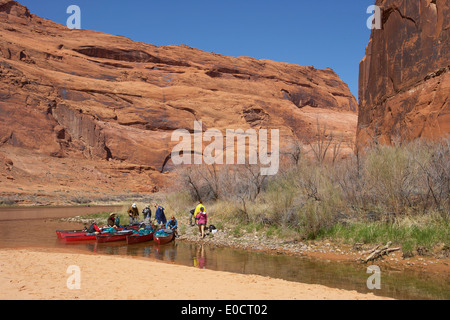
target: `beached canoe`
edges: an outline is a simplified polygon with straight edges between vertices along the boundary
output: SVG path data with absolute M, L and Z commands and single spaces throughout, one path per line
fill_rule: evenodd
M 67 236 L 61 239 L 64 240 L 67 242 L 87 241 L 92 240 L 96 240 L 96 235 L 86 235 L 86 232 L 85 234 L 79 235 Z
M 67 242 L 89 241 L 94 241 L 98 239 L 96 238 L 100 236 L 103 237 L 108 237 L 112 235 L 116 235 L 118 233 L 107 233 L 93 234 L 87 235 L 86 233 L 82 235 L 68 236 L 67 236 L 61 240 L 65 240 Z M 101 239 L 100 241 L 96 241 L 101 243 L 106 242 L 117 241 L 125 239 L 125 237 L 120 237 L 119 240 L 115 240 L 114 238 L 108 239 Z M 126 230 L 125 236 L 133 232 L 133 230 Z M 119 232 L 124 232 L 123 230 Z
M 58 238 L 60 239 L 64 239 L 68 237 L 79 236 L 84 236 L 87 234 L 86 230 L 57 230 L 56 233 Z M 126 226 L 122 228 L 118 228 L 117 231 L 126 230 L 134 230 L 138 229 L 141 225 L 133 225 L 131 226 Z M 87 238 L 83 237 L 78 238 L 80 239 L 74 238 L 70 238 L 72 239 L 68 241 L 75 241 L 92 240 L 92 239 Z M 95 240 L 95 236 L 94 238 L 93 240 Z
M 127 244 L 132 244 L 145 242 L 153 240 L 153 236 L 154 234 L 155 233 L 151 232 L 147 234 L 136 234 L 128 235 L 126 238 Z
M 133 232 L 133 230 L 125 230 L 114 233 L 96 235 L 96 242 L 99 243 L 113 242 L 117 241 L 121 241 L 126 240 L 126 238 L 127 236 L 132 234 Z
M 67 230 L 57 230 L 56 232 L 57 236 L 59 239 L 63 239 L 68 236 L 72 236 L 85 235 L 86 233 L 86 231 L 84 230 L 75 230 L 71 231 Z
M 172 231 L 168 232 L 160 233 L 162 232 L 156 232 L 153 236 L 154 241 L 159 244 L 161 245 L 164 244 L 171 242 L 174 238 L 174 233 Z

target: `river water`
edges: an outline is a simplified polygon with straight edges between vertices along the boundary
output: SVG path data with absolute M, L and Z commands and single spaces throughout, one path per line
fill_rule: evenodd
M 20 218 L 12 216 L 11 209 L 0 208 L 0 248 L 58 248 L 58 250 L 95 252 L 99 254 L 118 255 L 129 255 L 200 268 L 246 274 L 254 274 L 304 283 L 317 284 L 365 293 L 371 292 L 377 295 L 391 297 L 399 299 L 450 299 L 450 279 L 418 272 L 408 271 L 398 271 L 391 269 L 381 269 L 381 289 L 368 290 L 366 282 L 371 274 L 367 273 L 366 266 L 356 264 L 352 262 L 334 262 L 308 258 L 283 255 L 278 255 L 183 242 L 178 240 L 165 245 L 159 246 L 152 241 L 128 246 L 125 242 L 98 244 L 94 241 L 73 243 L 68 244 L 63 241 L 57 239 L 55 231 L 60 230 L 80 229 L 85 226 L 75 223 L 58 221 L 57 217 L 75 216 L 90 213 L 114 211 L 118 208 L 94 207 L 77 207 L 73 208 L 61 208 L 58 213 L 58 208 L 48 211 L 48 208 L 27 208 L 15 209 L 21 214 Z

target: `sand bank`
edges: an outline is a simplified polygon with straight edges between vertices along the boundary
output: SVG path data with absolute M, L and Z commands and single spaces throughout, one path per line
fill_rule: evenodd
M 315 285 L 292 282 L 255 275 L 246 275 L 206 270 L 130 257 L 56 252 L 48 250 L 28 249 L 17 250 L 5 249 L 0 251 L 0 299 L 59 299 L 66 300 L 115 299 L 124 300 L 128 299 L 201 300 L 235 300 L 324 299 L 385 299 L 371 294 L 367 294 Z M 69 278 L 74 279 L 75 273 L 67 273 L 69 266 L 78 266 L 80 271 L 80 289 L 68 289 L 67 282 Z M 159 291 L 155 293 L 154 287 L 159 287 Z M 70 286 L 77 282 L 69 281 Z

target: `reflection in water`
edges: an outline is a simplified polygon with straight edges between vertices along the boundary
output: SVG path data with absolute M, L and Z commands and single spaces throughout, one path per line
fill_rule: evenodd
M 130 245 L 123 241 L 98 244 L 94 241 L 73 243 L 66 243 L 56 238 L 55 230 L 76 229 L 83 226 L 71 223 L 48 220 L 30 220 L 25 222 L 15 221 L 0 221 L 0 247 L 26 248 L 33 247 L 56 247 L 71 251 L 86 251 L 111 255 L 128 255 L 184 265 L 202 269 L 207 269 L 247 274 L 253 274 L 306 283 L 317 284 L 365 293 L 371 292 L 378 295 L 404 299 L 450 299 L 450 279 L 409 271 L 398 272 L 391 270 L 382 270 L 381 278 L 382 286 L 381 290 L 367 290 L 366 282 L 369 275 L 366 272 L 366 266 L 352 263 L 336 263 L 282 255 L 270 255 L 265 253 L 214 247 L 206 245 L 176 241 L 163 245 L 159 245 L 152 241 Z
M 200 269 L 206 269 L 206 261 L 205 250 L 203 244 L 199 244 L 198 247 L 197 253 L 191 256 L 193 256 L 194 266 Z
M 82 249 L 97 253 L 112 255 L 127 255 L 141 257 L 151 258 L 162 261 L 171 262 L 177 262 L 178 247 L 178 243 L 174 242 L 163 245 L 159 245 L 152 241 L 144 243 L 129 245 L 127 245 L 125 241 L 121 241 L 106 243 L 96 243 L 95 241 L 75 242 L 67 244 L 59 238 L 54 245 L 59 247 L 70 246 L 73 248 Z

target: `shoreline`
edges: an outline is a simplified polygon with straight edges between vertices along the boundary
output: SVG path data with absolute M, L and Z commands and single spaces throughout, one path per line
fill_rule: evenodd
M 277 254 L 297 256 L 329 261 L 356 263 L 366 265 L 375 264 L 395 270 L 406 270 L 450 276 L 450 257 L 438 257 L 435 255 L 429 255 L 425 256 L 415 255 L 411 257 L 405 258 L 402 251 L 393 252 L 375 261 L 365 264 L 359 260 L 369 256 L 363 253 L 377 246 L 374 244 L 367 244 L 361 245 L 357 248 L 353 245 L 342 243 L 344 242 L 329 239 L 325 240 L 312 240 L 304 241 L 280 239 L 280 238 L 269 238 L 262 236 L 256 232 L 249 232 L 239 237 L 235 237 L 231 229 L 218 230 L 214 235 L 210 234 L 203 239 L 199 238 L 198 227 L 189 225 L 188 217 L 183 217 L 178 218 L 179 226 L 184 224 L 185 228 L 183 233 L 179 230 L 180 237 L 176 241 L 183 241 L 193 243 L 201 243 L 213 246 L 268 253 L 269 254 Z M 81 217 L 62 218 L 62 220 L 70 222 L 87 223 L 91 220 Z
M 0 249 L 0 300 L 20 300 L 24 299 L 41 300 L 150 300 L 156 299 L 165 300 L 330 300 L 381 300 L 392 299 L 368 293 L 332 288 L 321 285 L 299 283 L 255 275 L 248 275 L 194 268 L 168 263 L 164 263 L 132 257 L 118 256 L 109 256 L 81 253 L 70 253 L 47 249 Z M 80 289 L 68 289 L 67 283 L 72 274 L 67 272 L 69 266 L 78 266 L 80 271 Z M 151 277 L 143 276 L 150 271 Z M 132 267 L 133 272 L 125 272 Z M 36 273 L 34 268 L 40 268 Z M 160 290 L 153 290 L 156 286 Z
M 323 285 L 308 284 L 286 280 L 280 283 L 273 283 L 274 290 L 281 290 L 276 295 L 264 296 L 259 297 L 260 291 L 264 293 L 265 285 L 273 280 L 280 280 L 275 276 L 263 276 L 257 281 L 250 275 L 234 273 L 228 282 L 232 282 L 237 275 L 242 276 L 235 284 L 236 291 L 247 289 L 247 283 L 259 283 L 258 289 L 254 289 L 252 296 L 237 296 L 232 292 L 227 292 L 228 295 L 218 295 L 229 283 L 213 282 L 218 278 L 223 278 L 226 271 L 215 271 L 207 269 L 213 273 L 205 281 L 216 288 L 218 292 L 210 291 L 210 296 L 206 297 L 193 295 L 188 289 L 197 288 L 197 283 L 191 281 L 192 273 L 207 271 L 167 261 L 162 261 L 135 256 L 120 255 L 112 256 L 79 250 L 70 250 L 65 247 L 29 246 L 18 246 L 14 245 L 0 249 L 0 284 L 3 291 L 12 292 L 11 296 L 4 294 L 4 299 L 141 299 L 166 299 L 171 300 L 178 299 L 183 300 L 188 299 L 209 300 L 213 297 L 220 300 L 267 300 L 280 299 L 284 300 L 303 299 L 385 299 L 376 292 L 371 296 L 361 296 L 350 288 L 345 289 L 330 287 L 335 291 Z M 61 287 L 61 282 L 53 283 L 54 279 L 41 282 L 36 278 L 46 278 L 46 274 L 57 272 L 45 270 L 55 268 L 59 264 L 79 264 L 79 262 L 70 262 L 73 255 L 82 256 L 81 260 L 89 264 L 87 268 L 91 270 L 94 276 L 109 284 L 113 278 L 122 283 L 135 281 L 150 273 L 152 281 L 146 282 L 145 287 L 137 289 L 145 297 L 138 297 L 132 294 L 122 298 L 113 294 L 112 298 L 106 294 L 101 297 L 94 287 L 79 295 L 67 295 L 57 296 L 50 292 L 46 293 L 39 291 L 49 285 L 53 288 Z M 220 231 L 213 236 L 200 240 L 196 232 L 197 228 L 192 226 L 190 235 L 186 234 L 176 240 L 185 243 L 202 243 L 211 247 L 231 247 L 242 250 L 257 251 L 277 255 L 287 255 L 300 256 L 308 259 L 330 263 L 354 264 L 357 251 L 350 254 L 345 250 L 337 251 L 336 246 L 330 243 L 319 244 L 316 240 L 314 245 L 310 244 L 302 249 L 300 242 L 275 242 L 272 247 L 260 246 L 256 242 L 245 246 L 241 240 L 251 239 L 250 234 L 234 241 L 227 241 L 226 233 Z M 171 275 L 176 278 L 178 282 L 182 283 L 183 291 L 171 296 L 157 295 L 148 296 L 148 288 Z M 394 266 L 389 255 L 388 259 L 375 262 L 382 270 L 403 271 L 401 266 Z M 430 272 L 446 276 L 448 271 L 440 270 L 442 264 L 435 265 L 426 261 L 429 269 L 424 269 L 417 265 L 415 270 Z M 283 296 L 282 288 L 291 288 L 292 284 L 299 285 L 296 295 Z M 140 267 L 142 271 L 136 270 L 134 265 L 137 260 L 141 261 L 147 265 Z M 121 263 L 122 259 L 132 259 L 132 263 Z M 166 275 L 166 268 L 172 268 L 170 275 Z M 134 270 L 130 275 L 125 275 L 127 270 Z M 111 286 L 111 291 L 121 290 Z M 58 275 L 67 279 L 68 275 Z M 101 264 L 102 268 L 95 268 Z M 111 271 L 106 270 L 107 266 Z M 184 283 L 187 278 L 188 282 Z
M 296 256 L 328 261 L 352 263 L 366 265 L 376 264 L 394 270 L 406 270 L 450 276 L 450 258 L 441 258 L 433 256 L 421 256 L 417 255 L 404 259 L 402 251 L 393 252 L 377 260 L 365 264 L 359 260 L 368 256 L 367 251 L 377 246 L 374 244 L 366 244 L 358 247 L 338 241 L 334 241 L 330 239 L 324 240 L 319 240 L 301 241 L 262 237 L 255 232 L 245 234 L 238 238 L 234 237 L 230 230 L 219 231 L 212 236 L 201 239 L 197 233 L 197 227 L 193 227 L 187 226 L 185 233 L 180 235 L 179 240 L 194 243 L 202 243 L 218 247 L 225 247 L 243 250 L 247 250 L 272 254 L 276 254 Z
M 269 238 L 262 236 L 256 232 L 250 233 L 246 233 L 238 238 L 234 236 L 231 229 L 220 230 L 212 236 L 208 236 L 204 239 L 199 239 L 197 226 L 189 226 L 188 216 L 183 216 L 178 219 L 180 225 L 185 225 L 185 230 L 177 240 L 194 243 L 203 243 L 207 245 L 274 254 L 290 255 L 328 261 L 355 263 L 363 263 L 358 260 L 367 256 L 362 253 L 376 246 L 375 244 L 365 244 L 358 248 L 352 245 L 330 239 L 326 240 L 312 240 L 306 241 L 290 240 L 275 238 Z M 374 264 L 380 265 L 395 270 L 406 270 L 450 276 L 450 257 L 437 257 L 433 255 L 424 256 L 416 255 L 412 257 L 404 258 L 401 250 L 365 265 Z M 118 207 L 120 204 L 98 204 L 92 205 L 80 205 L 72 206 L 68 204 L 60 206 L 47 206 L 50 208 L 55 208 L 62 207 L 66 208 L 101 207 Z M 81 216 L 66 218 L 56 218 L 52 217 L 47 219 L 66 221 L 85 224 L 93 219 L 85 219 Z M 0 213 L 2 209 L 15 209 L 38 208 L 42 210 L 43 206 L 0 206 Z
M 337 246 L 329 243 L 332 241 L 313 242 L 313 248 L 309 247 L 303 251 L 287 246 L 280 245 L 278 248 L 250 245 L 243 243 L 231 245 L 227 244 L 214 243 L 214 241 L 206 241 L 191 239 L 187 239 L 180 236 L 179 240 L 194 243 L 202 243 L 218 247 L 222 247 L 259 252 L 275 255 L 286 255 L 302 257 L 324 261 L 331 261 L 339 263 L 350 263 L 359 264 L 367 266 L 372 265 L 376 265 L 383 266 L 391 270 L 402 271 L 406 270 L 411 271 L 430 274 L 450 276 L 450 258 L 445 258 L 441 259 L 430 257 L 415 256 L 410 258 L 403 258 L 401 252 L 395 252 L 384 258 L 365 264 L 359 260 L 366 256 L 360 252 L 356 251 L 350 246 L 337 245 L 342 249 L 337 248 Z M 369 246 L 374 248 L 374 245 Z

